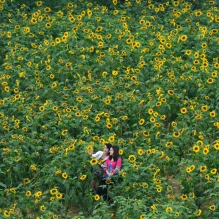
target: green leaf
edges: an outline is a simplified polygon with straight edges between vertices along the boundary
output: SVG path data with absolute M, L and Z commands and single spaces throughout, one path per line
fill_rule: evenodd
M 6 185 L 0 182 L 0 186 L 1 186 L 5 188 L 8 187 Z

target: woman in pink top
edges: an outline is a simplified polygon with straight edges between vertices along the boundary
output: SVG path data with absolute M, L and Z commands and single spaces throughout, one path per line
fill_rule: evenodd
M 119 156 L 119 148 L 116 146 L 112 146 L 109 151 L 110 155 L 108 159 L 107 159 L 105 163 L 107 167 L 105 169 L 104 167 L 103 181 L 102 179 L 98 188 L 97 193 L 98 194 L 104 197 L 102 198 L 110 203 L 112 202 L 112 200 L 108 195 L 108 185 L 106 182 L 107 179 L 113 178 L 113 175 L 117 175 L 120 170 L 122 166 L 122 160 Z M 114 184 L 110 184 L 111 186 Z M 105 185 L 107 186 L 102 186 Z
M 106 179 L 111 177 L 119 172 L 121 168 L 122 164 L 122 160 L 119 156 L 119 148 L 116 146 L 112 146 L 109 151 L 110 155 L 106 161 L 105 160 L 106 168 L 104 168 L 104 173 L 103 178 Z

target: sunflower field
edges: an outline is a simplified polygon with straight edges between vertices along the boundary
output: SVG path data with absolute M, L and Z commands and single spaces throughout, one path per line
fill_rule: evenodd
M 165 219 L 184 218 L 215 219 L 219 218 L 219 61 L 219 0 L 102 0 L 48 1 L 0 0 L 0 193 L 0 218 L 24 218 L 47 219 L 51 218 L 136 219 Z M 118 146 L 123 163 L 120 173 L 122 180 L 109 189 L 109 194 L 113 199 L 113 205 L 109 204 L 91 190 L 90 183 L 93 177 L 90 167 L 98 162 L 89 156 L 89 150 L 102 150 L 105 142 Z

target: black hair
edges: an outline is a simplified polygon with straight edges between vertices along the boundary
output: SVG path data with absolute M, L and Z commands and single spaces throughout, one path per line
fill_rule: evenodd
M 119 148 L 116 146 L 112 146 L 112 147 L 114 151 L 113 155 L 111 156 L 110 154 L 109 159 L 111 160 L 113 157 L 114 161 L 117 161 L 119 157 Z
M 112 146 L 110 143 L 108 143 L 104 145 L 109 149 L 109 151 Z

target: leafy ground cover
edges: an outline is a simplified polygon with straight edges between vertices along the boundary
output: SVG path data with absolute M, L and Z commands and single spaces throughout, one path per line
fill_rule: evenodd
M 0 210 L 1 218 L 111 218 L 215 218 L 219 217 L 219 178 L 218 174 L 219 142 L 219 107 L 218 72 L 219 16 L 218 1 L 145 1 L 141 0 L 111 1 L 37 1 L 33 2 L 5 0 L 0 0 L 0 131 L 1 135 L 0 152 Z M 89 186 L 92 176 L 89 168 L 98 162 L 88 156 L 88 151 L 92 148 L 100 151 L 106 141 L 119 146 L 123 164 L 121 174 L 123 181 L 115 185 L 108 193 L 115 199 L 113 205 L 109 207 L 98 194 L 93 194 Z M 75 205 L 80 207 L 75 216 Z

